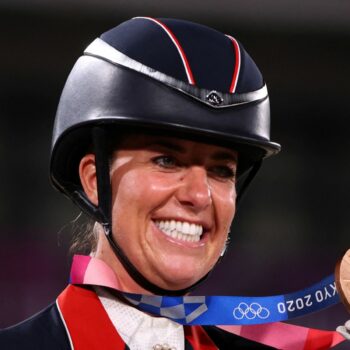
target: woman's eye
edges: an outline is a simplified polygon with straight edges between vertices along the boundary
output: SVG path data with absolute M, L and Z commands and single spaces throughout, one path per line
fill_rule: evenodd
M 213 175 L 222 179 L 230 179 L 234 180 L 236 175 L 236 171 L 228 166 L 215 166 L 210 169 L 210 171 Z
M 159 166 L 165 168 L 173 168 L 177 166 L 177 164 L 176 159 L 170 156 L 160 156 L 153 158 L 152 162 Z

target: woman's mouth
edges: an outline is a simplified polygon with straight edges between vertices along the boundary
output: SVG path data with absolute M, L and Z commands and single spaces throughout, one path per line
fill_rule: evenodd
M 154 222 L 157 227 L 166 235 L 175 239 L 190 242 L 198 242 L 203 234 L 203 226 L 196 224 L 192 223 L 173 220 L 155 220 Z

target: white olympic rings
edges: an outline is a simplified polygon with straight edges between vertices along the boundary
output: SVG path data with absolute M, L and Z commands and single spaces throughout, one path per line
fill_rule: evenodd
M 235 319 L 240 320 L 241 320 L 245 318 L 249 320 L 255 319 L 257 317 L 261 319 L 267 319 L 270 315 L 270 313 L 268 309 L 255 302 L 254 302 L 249 305 L 247 303 L 241 302 L 233 311 L 233 315 Z

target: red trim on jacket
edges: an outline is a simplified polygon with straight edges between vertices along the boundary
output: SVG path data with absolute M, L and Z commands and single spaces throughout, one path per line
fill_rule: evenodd
M 58 304 L 63 318 L 66 325 L 75 350 L 88 349 L 101 349 L 108 350 L 125 349 L 125 344 L 113 325 L 99 300 L 97 295 L 93 291 L 77 286 L 69 285 L 58 297 Z
M 194 350 L 218 350 L 218 348 L 201 326 L 184 326 L 184 331 L 186 339 L 187 339 L 192 346 Z

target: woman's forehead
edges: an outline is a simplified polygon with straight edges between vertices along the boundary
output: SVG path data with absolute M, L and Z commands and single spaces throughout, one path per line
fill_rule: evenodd
M 185 154 L 194 151 L 199 151 L 203 154 L 205 153 L 214 156 L 219 160 L 231 160 L 236 161 L 238 156 L 238 152 L 230 148 L 210 142 L 204 142 L 200 140 L 189 139 L 184 137 L 157 135 L 136 132 L 138 133 L 131 133 L 120 140 L 118 147 L 119 150 L 126 149 L 137 149 L 142 150 L 157 149 L 161 149 L 165 151 L 170 151 L 181 154 Z

